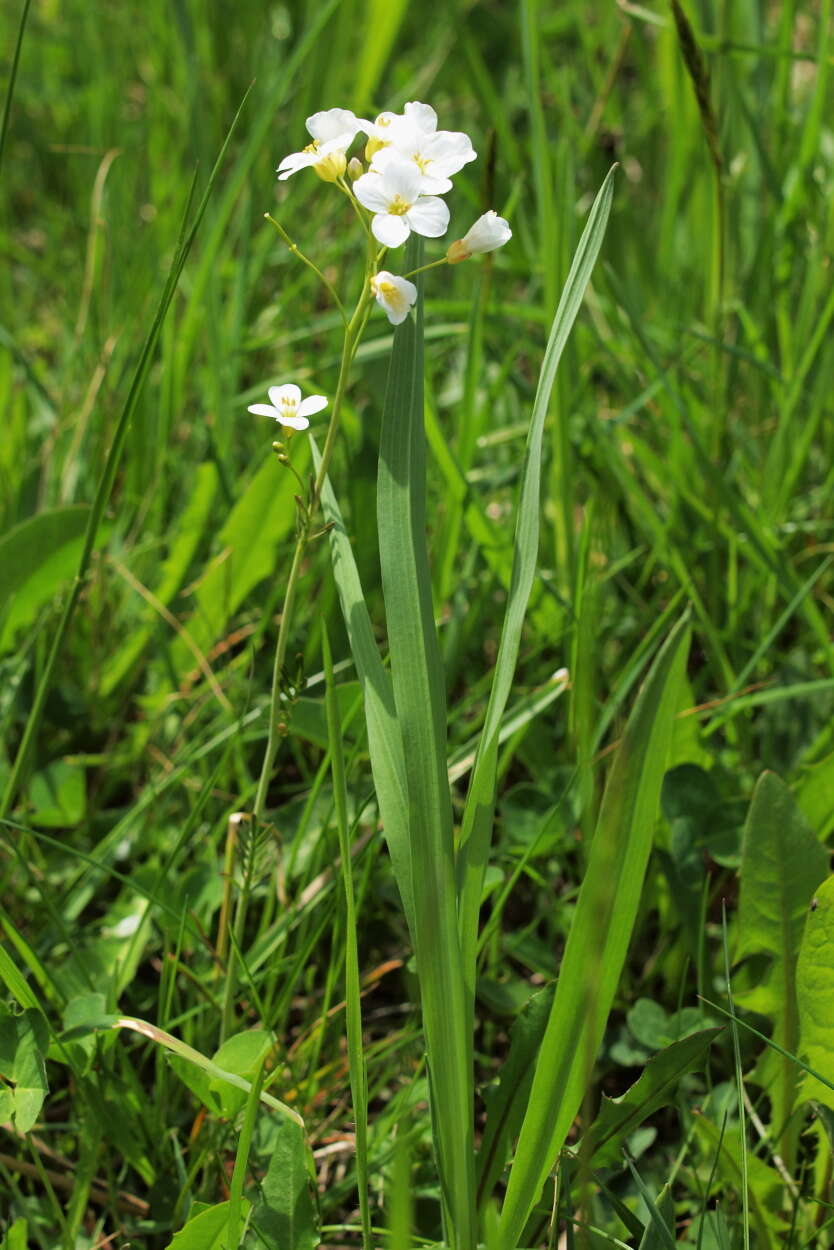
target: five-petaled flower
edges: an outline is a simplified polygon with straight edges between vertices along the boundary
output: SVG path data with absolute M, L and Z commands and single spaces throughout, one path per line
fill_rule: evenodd
M 329 402 L 324 395 L 312 395 L 302 400 L 300 388 L 294 384 L 286 384 L 281 386 L 273 386 L 268 389 L 270 404 L 254 404 L 248 406 L 248 411 L 254 414 L 266 416 L 278 421 L 282 426 L 292 430 L 303 430 L 309 427 L 309 417 L 325 408 Z
M 384 310 L 391 324 L 398 325 L 404 321 L 417 298 L 417 289 L 414 283 L 405 278 L 395 275 L 388 271 L 383 270 L 374 275 L 370 280 L 371 290 L 378 303 Z
M 319 176 L 326 181 L 336 181 L 346 170 L 346 151 L 361 128 L 360 122 L 351 111 L 338 108 L 316 112 L 306 120 L 306 127 L 313 141 L 301 151 L 285 156 L 278 168 L 278 180 L 285 180 L 300 169 L 312 167 Z
M 493 251 L 504 245 L 512 236 L 512 232 L 507 221 L 493 210 L 489 210 L 476 221 L 463 238 L 452 243 L 446 254 L 447 261 L 451 264 L 460 263 L 473 255 Z
M 415 163 L 401 156 L 392 156 L 380 172 L 371 171 L 358 178 L 353 187 L 354 193 L 361 204 L 375 214 L 370 225 L 376 239 L 386 247 L 396 247 L 405 242 L 412 230 L 426 237 L 441 237 L 448 227 L 449 211 L 445 202 L 437 197 L 420 193 L 422 176 L 418 167 Z

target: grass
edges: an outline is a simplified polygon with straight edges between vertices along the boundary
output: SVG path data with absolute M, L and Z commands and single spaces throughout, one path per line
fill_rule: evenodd
M 339 0 L 320 5 L 77 4 L 34 0 L 0 12 L 5 86 L 0 174 L 0 725 L 4 822 L 0 842 L 0 1245 L 5 1250 L 133 1244 L 162 1249 L 195 1216 L 236 1245 L 530 1245 L 824 1246 L 830 1236 L 831 1117 L 827 1109 L 825 942 L 826 895 L 801 872 L 781 892 L 765 848 L 780 836 L 755 785 L 766 768 L 782 777 L 786 866 L 834 829 L 834 647 L 831 642 L 834 343 L 831 4 L 693 1 L 677 6 L 464 3 L 431 15 L 415 6 Z M 352 365 L 322 508 L 335 528 L 306 545 L 279 684 L 286 727 L 253 821 L 267 737 L 276 635 L 297 532 L 296 483 L 274 458 L 264 421 L 245 412 L 275 382 L 333 395 L 342 351 L 339 310 L 264 217 L 268 211 L 347 300 L 363 280 L 364 248 L 348 207 L 310 173 L 277 184 L 274 166 L 300 143 L 307 114 L 336 104 L 371 112 L 429 99 L 446 127 L 469 132 L 479 153 L 450 194 L 453 239 L 490 206 L 511 220 L 513 241 L 490 258 L 424 274 L 423 402 L 411 414 L 426 421 L 427 524 L 391 489 L 376 520 L 377 456 L 397 457 L 400 407 L 384 413 L 389 363 L 404 341 L 374 309 Z M 602 249 L 544 411 L 538 551 L 514 672 L 503 641 L 531 416 L 553 316 L 595 196 L 615 160 L 619 165 Z M 633 742 L 641 682 L 688 605 L 693 641 L 654 770 L 662 799 L 640 821 L 646 880 L 597 896 L 601 831 L 622 851 Z M 570 1099 L 547 1093 L 535 1058 L 572 1030 L 549 1013 L 559 968 L 558 999 L 603 1015 L 578 1049 Z M 609 1014 L 577 933 L 603 943 L 588 909 L 623 906 L 635 895 Z M 522 1125 L 532 1083 L 534 1119 L 554 1097 L 566 1122 L 558 1167 Z M 116 1016 L 145 1021 L 244 1082 L 237 1088 L 136 1030 L 109 1027 Z M 484 862 L 460 857 L 477 817 L 468 788 L 495 807 Z M 455 870 L 468 877 L 459 969 L 454 962 Z M 599 1147 L 600 1126 L 637 1103 L 621 1139 Z M 399 600 L 402 548 L 428 541 Z M 321 461 L 298 440 L 292 458 L 304 484 Z M 675 1051 L 702 1030 L 723 1025 L 729 1003 L 740 1025 Z M 781 967 L 797 1002 L 782 1006 L 769 978 Z M 800 1078 L 803 1063 L 821 1077 L 813 1113 Z M 436 867 L 442 915 L 423 887 Z M 416 851 L 415 819 L 434 811 Z

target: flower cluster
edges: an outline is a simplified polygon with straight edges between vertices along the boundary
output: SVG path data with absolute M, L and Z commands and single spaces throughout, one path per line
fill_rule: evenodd
M 305 122 L 311 141 L 300 151 L 287 155 L 277 168 L 278 179 L 283 182 L 302 169 L 312 169 L 323 181 L 336 184 L 363 219 L 369 243 L 369 259 L 364 289 L 368 302 L 373 297 L 394 326 L 403 323 L 417 300 L 417 288 L 408 274 L 401 276 L 379 267 L 387 250 L 400 247 L 412 232 L 427 238 L 441 238 L 448 230 L 450 213 L 444 197 L 452 188 L 452 178 L 477 156 L 468 134 L 438 129 L 437 113 L 429 104 L 413 101 L 406 103 L 402 113 L 382 112 L 372 121 L 357 117 L 350 109 L 334 108 L 315 113 Z M 492 209 L 480 217 L 462 238 L 454 240 L 442 258 L 424 267 L 446 263 L 455 265 L 475 255 L 496 250 L 512 237 L 510 226 Z M 308 416 L 327 405 L 322 395 L 302 400 L 299 388 L 290 384 L 269 389 L 270 405 L 252 404 L 248 411 L 274 418 L 290 431 L 308 428 Z M 287 243 L 322 279 L 343 311 L 337 296 L 323 275 L 297 249 L 280 226 L 273 221 Z M 347 154 L 359 134 L 364 136 L 363 160 Z

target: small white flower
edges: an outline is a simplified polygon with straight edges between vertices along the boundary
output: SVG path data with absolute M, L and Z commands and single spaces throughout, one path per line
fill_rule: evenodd
M 395 138 L 390 145 L 377 152 L 373 159 L 372 169 L 383 172 L 388 163 L 403 157 L 415 164 L 421 175 L 420 189 L 425 193 L 434 195 L 443 194 L 452 189 L 451 175 L 457 173 L 467 163 L 475 159 L 477 155 L 468 136 L 462 132 L 439 131 L 435 133 L 415 132 Z
M 346 151 L 364 124 L 349 110 L 337 108 L 318 112 L 310 116 L 305 123 L 313 142 L 299 152 L 293 153 L 284 158 L 278 168 L 278 180 L 285 180 L 301 169 L 311 167 L 326 181 L 334 181 L 344 173 L 346 162 Z
M 387 160 L 382 172 L 370 171 L 354 182 L 354 191 L 358 201 L 375 214 L 370 225 L 374 235 L 385 247 L 396 247 L 405 242 L 412 230 L 426 237 L 441 237 L 448 227 L 449 211 L 447 206 L 440 198 L 421 194 L 420 186 L 422 176 L 416 164 L 403 158 Z
M 374 123 L 362 123 L 362 127 L 369 136 L 365 158 L 372 161 L 372 169 L 382 171 L 386 162 L 395 152 L 416 163 L 423 177 L 421 188 L 425 194 L 443 194 L 451 189 L 450 175 L 456 173 L 467 163 L 475 159 L 476 154 L 468 136 L 462 132 L 437 131 L 437 113 L 431 106 L 413 100 L 405 105 L 403 114 L 381 113 Z
M 493 210 L 489 210 L 477 220 L 463 238 L 454 242 L 447 251 L 447 259 L 450 264 L 460 263 L 473 255 L 493 251 L 504 245 L 512 236 L 512 232 L 507 221 Z
M 391 324 L 398 325 L 404 321 L 417 298 L 417 289 L 414 283 L 402 277 L 397 276 L 388 271 L 380 271 L 370 279 L 371 289 L 378 303 L 384 310 Z
M 248 406 L 248 411 L 254 414 L 266 416 L 278 421 L 281 425 L 293 430 L 303 430 L 309 427 L 309 417 L 325 408 L 328 402 L 327 397 L 320 395 L 312 395 L 302 401 L 300 388 L 294 384 L 286 384 L 268 389 L 270 404 L 256 404 Z

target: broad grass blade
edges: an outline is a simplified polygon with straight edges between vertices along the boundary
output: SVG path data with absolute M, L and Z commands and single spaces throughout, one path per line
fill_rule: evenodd
M 518 656 L 525 614 L 535 574 L 539 546 L 542 445 L 545 420 L 560 358 L 578 313 L 603 240 L 613 194 L 614 166 L 609 172 L 597 196 L 573 260 L 553 322 L 537 388 L 527 443 L 515 533 L 512 577 L 491 692 L 463 818 L 457 864 L 461 942 L 470 1011 L 474 1010 L 475 965 L 479 911 L 493 824 L 500 724 L 510 693 Z
M 329 478 L 325 478 L 321 494 L 321 504 L 326 523 L 330 526 L 329 537 L 333 573 L 356 670 L 362 689 L 372 773 L 380 816 L 409 930 L 414 936 L 414 913 L 411 882 L 411 858 L 408 840 L 408 818 L 404 759 L 399 725 L 397 721 L 391 677 L 383 665 L 374 635 L 350 541 Z M 321 455 L 312 436 L 310 440 L 315 471 L 319 470 Z
M 447 1226 L 447 1243 L 457 1250 L 471 1250 L 475 1246 L 472 1051 L 458 931 L 453 849 L 452 813 L 447 771 L 444 675 L 434 620 L 426 539 L 425 490 L 425 437 L 423 421 L 423 339 L 422 298 L 418 299 L 416 314 L 396 329 L 388 380 L 381 433 L 377 502 L 381 573 L 386 612 L 394 698 L 404 752 L 415 925 L 415 950 L 421 990 L 423 1022 L 431 1084 L 432 1123 Z M 408 270 L 420 266 L 421 245 L 412 242 L 406 260 Z
M 516 1245 L 582 1101 L 617 986 L 637 912 L 650 849 L 666 759 L 688 651 L 689 627 L 686 617 L 677 624 L 655 660 L 627 724 L 609 776 L 583 882 L 558 979 L 556 993 L 538 1059 L 501 1216 L 501 1247 L 510 1250 Z

